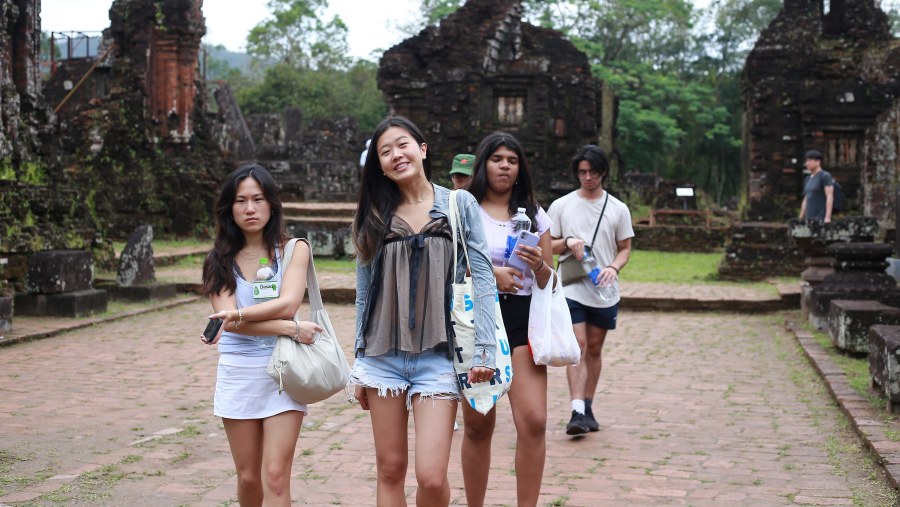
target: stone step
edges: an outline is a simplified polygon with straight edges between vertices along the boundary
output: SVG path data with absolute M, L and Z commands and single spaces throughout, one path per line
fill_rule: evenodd
M 356 212 L 356 203 L 336 202 L 329 203 L 315 202 L 285 202 L 283 205 L 284 214 L 286 218 L 322 217 L 342 217 L 350 220 Z

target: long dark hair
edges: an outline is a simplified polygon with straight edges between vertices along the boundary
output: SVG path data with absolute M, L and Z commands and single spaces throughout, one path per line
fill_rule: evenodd
M 415 140 L 418 146 L 426 142 L 424 136 L 413 122 L 402 116 L 389 116 L 378 125 L 372 135 L 372 141 L 365 160 L 357 203 L 357 209 L 352 226 L 352 236 L 358 259 L 365 265 L 373 260 L 381 242 L 387 225 L 399 202 L 400 197 L 399 188 L 396 183 L 384 176 L 378 152 L 378 141 L 385 131 L 392 127 L 398 127 L 408 132 Z M 431 182 L 431 159 L 427 157 L 422 161 L 426 178 Z
M 216 234 L 213 248 L 206 257 L 203 268 L 203 281 L 202 292 L 207 295 L 218 293 L 225 289 L 234 294 L 236 283 L 234 275 L 234 257 L 245 245 L 245 238 L 242 231 L 236 224 L 232 215 L 232 210 L 238 186 L 247 178 L 253 178 L 261 186 L 265 198 L 270 206 L 272 214 L 262 232 L 269 258 L 274 259 L 276 245 L 284 245 L 289 238 L 284 221 L 282 202 L 278 194 L 277 186 L 271 174 L 259 164 L 248 164 L 240 167 L 229 174 L 225 179 L 214 207 L 216 223 Z
M 488 185 L 487 169 L 486 165 L 489 159 L 500 147 L 504 147 L 516 153 L 519 163 L 518 175 L 512 190 L 508 206 L 510 216 L 514 215 L 519 207 L 523 207 L 532 224 L 532 233 L 537 231 L 536 215 L 539 206 L 533 194 L 533 187 L 526 157 L 520 143 L 513 135 L 505 132 L 494 132 L 483 139 L 477 150 L 472 179 L 467 188 L 480 204 L 486 196 Z

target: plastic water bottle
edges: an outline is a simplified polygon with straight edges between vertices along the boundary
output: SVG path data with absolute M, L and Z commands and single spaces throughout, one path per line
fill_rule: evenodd
M 615 280 L 606 285 L 598 285 L 599 293 L 600 297 L 605 301 L 610 302 L 615 300 L 618 296 L 618 289 Z
M 525 207 L 518 207 L 516 213 L 511 219 L 511 226 L 508 234 L 506 248 L 504 255 L 505 261 L 508 261 L 512 253 L 520 232 L 523 231 L 530 231 L 532 223 L 529 217 L 527 216 Z
M 598 262 L 587 245 L 584 245 L 584 254 L 581 263 L 582 263 L 582 267 L 594 285 L 598 285 L 601 271 Z
M 585 245 L 584 250 L 584 255 L 582 259 L 582 266 L 584 270 L 588 275 L 591 280 L 598 289 L 600 297 L 605 301 L 614 301 L 618 296 L 618 289 L 615 280 L 605 285 L 600 285 L 600 280 L 602 271 L 596 259 L 593 255 L 589 247 Z
M 257 271 L 255 281 L 265 281 L 269 280 L 274 277 L 275 274 L 271 267 L 268 264 L 268 258 L 263 257 L 259 259 L 260 268 Z

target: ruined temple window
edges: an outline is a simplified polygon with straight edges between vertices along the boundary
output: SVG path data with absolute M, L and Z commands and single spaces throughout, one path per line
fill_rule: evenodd
M 512 125 L 519 124 L 524 120 L 525 108 L 525 97 L 519 96 L 500 96 L 497 100 L 497 121 L 501 123 Z
M 556 137 L 560 138 L 564 138 L 566 135 L 566 127 L 565 120 L 561 118 L 556 118 L 554 122 L 554 133 Z
M 859 139 L 853 137 L 841 136 L 827 137 L 823 163 L 824 166 L 854 166 L 858 164 L 861 153 Z

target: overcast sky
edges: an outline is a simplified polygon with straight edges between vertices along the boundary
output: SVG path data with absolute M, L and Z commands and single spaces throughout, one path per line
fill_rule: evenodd
M 401 41 L 403 37 L 393 27 L 408 21 L 418 14 L 417 7 L 420 3 L 416 0 L 367 1 L 355 0 L 329 0 L 328 19 L 335 14 L 339 15 L 348 26 L 348 38 L 351 56 L 367 58 L 375 49 L 386 49 Z M 221 44 L 233 51 L 244 51 L 246 35 L 252 27 L 268 16 L 267 0 L 204 0 L 203 9 L 207 26 L 207 33 L 203 42 L 213 45 Z M 113 0 L 42 0 L 42 30 L 47 31 L 101 31 L 109 26 L 108 12 Z

